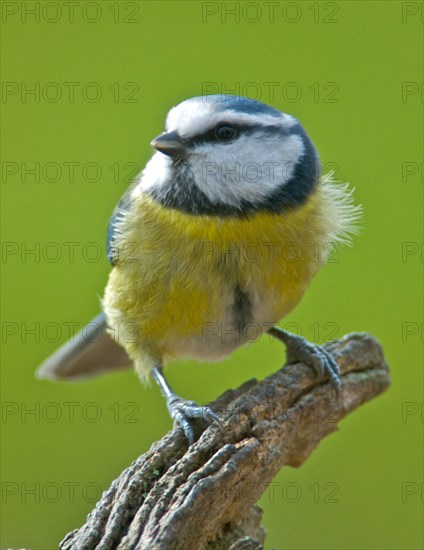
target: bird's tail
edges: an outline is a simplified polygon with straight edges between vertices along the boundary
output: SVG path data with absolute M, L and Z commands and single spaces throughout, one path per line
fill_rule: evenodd
M 115 342 L 106 331 L 107 328 L 105 314 L 102 312 L 70 340 L 44 361 L 37 370 L 36 375 L 39 378 L 57 380 L 77 380 L 100 374 L 106 371 L 128 368 L 133 364 L 124 349 Z

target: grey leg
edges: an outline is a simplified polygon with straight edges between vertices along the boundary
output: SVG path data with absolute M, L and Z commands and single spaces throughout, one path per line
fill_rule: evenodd
M 321 346 L 310 343 L 304 338 L 290 333 L 278 327 L 274 326 L 267 332 L 286 344 L 287 354 L 287 364 L 292 364 L 298 362 L 302 362 L 312 367 L 316 372 L 320 379 L 324 378 L 327 376 L 338 397 L 341 382 L 340 375 L 340 370 L 338 365 L 332 356 L 324 349 Z
M 162 394 L 165 398 L 170 415 L 174 420 L 183 430 L 187 438 L 190 446 L 194 441 L 194 432 L 193 427 L 189 420 L 199 418 L 206 420 L 207 423 L 216 422 L 222 427 L 222 424 L 218 416 L 208 407 L 202 407 L 192 401 L 185 400 L 174 393 L 170 387 L 164 375 L 161 367 L 157 366 L 152 369 L 152 375 L 158 386 Z

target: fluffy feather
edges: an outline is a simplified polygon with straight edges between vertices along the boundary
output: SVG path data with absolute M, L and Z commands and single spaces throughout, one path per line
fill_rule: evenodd
M 257 338 L 290 311 L 297 303 L 331 250 L 330 243 L 350 243 L 351 234 L 356 233 L 362 209 L 354 206 L 352 194 L 347 184 L 340 184 L 329 174 L 321 178 L 318 155 L 312 142 L 297 119 L 257 101 L 230 96 L 209 96 L 187 100 L 171 110 L 167 118 L 167 130 L 173 132 L 172 139 L 181 139 L 176 150 L 185 153 L 176 158 L 157 152 L 115 209 L 108 231 L 108 253 L 113 266 L 103 300 L 104 312 L 93 321 L 100 326 L 99 339 L 88 339 L 84 330 L 47 360 L 39 371 L 39 376 L 51 378 L 79 378 L 114 368 L 125 368 L 132 360 L 140 376 L 146 380 L 153 366 L 180 357 L 215 360 L 226 356 L 238 347 Z M 236 124 L 238 138 L 228 144 L 216 139 L 216 125 Z M 251 179 L 243 171 L 249 164 L 261 168 L 260 177 Z M 216 168 L 205 177 L 206 163 Z
M 141 377 L 146 379 L 153 365 L 181 357 L 187 357 L 205 360 L 217 360 L 230 354 L 233 350 L 257 337 L 277 322 L 297 304 L 313 276 L 325 260 L 326 246 L 335 241 L 346 242 L 359 215 L 359 209 L 353 205 L 348 185 L 339 185 L 326 175 L 305 204 L 282 215 L 265 210 L 246 217 L 193 216 L 177 210 L 164 208 L 145 193 L 134 198 L 131 211 L 126 213 L 117 228 L 122 253 L 110 275 L 103 303 L 103 307 L 112 326 L 120 326 L 117 340 L 132 358 Z M 234 292 L 237 288 L 248 297 L 250 304 L 250 319 L 245 327 L 236 326 L 233 313 L 235 298 Z M 317 259 L 316 249 L 322 252 Z

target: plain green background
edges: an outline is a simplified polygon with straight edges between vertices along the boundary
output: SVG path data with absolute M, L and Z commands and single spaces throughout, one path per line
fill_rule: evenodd
M 148 142 L 161 131 L 167 110 L 183 99 L 207 91 L 236 92 L 255 97 L 299 118 L 317 145 L 324 165 L 335 168 L 337 177 L 356 186 L 355 198 L 365 209 L 362 234 L 317 276 L 302 302 L 282 324 L 294 323 L 308 339 L 321 341 L 353 331 L 370 331 L 382 342 L 392 373 L 391 390 L 342 421 L 339 431 L 324 441 L 300 469 L 284 468 L 275 480 L 274 492 L 267 491 L 261 499 L 268 536 L 266 546 L 290 549 L 413 549 L 422 547 L 422 371 L 421 220 L 422 208 L 422 26 L 418 2 L 317 2 L 237 3 L 162 1 L 77 3 L 72 23 L 64 2 L 38 2 L 39 22 L 17 2 L 2 2 L 2 238 L 3 242 L 2 355 L 2 547 L 54 548 L 68 531 L 81 525 L 97 497 L 125 467 L 172 426 L 157 387 L 143 388 L 131 370 L 76 384 L 40 382 L 33 377 L 36 366 L 66 339 L 71 322 L 78 329 L 96 314 L 109 269 L 103 249 L 108 216 L 128 184 L 124 180 L 134 163 L 142 167 L 152 153 Z M 252 377 L 262 378 L 284 363 L 283 347 L 264 339 L 218 364 L 179 363 L 167 371 L 176 392 L 203 403 Z M 38 96 L 25 94 L 25 88 L 39 87 Z M 70 82 L 76 83 L 73 102 L 69 94 Z M 74 178 L 69 177 L 70 163 L 75 163 Z M 35 167 L 40 176 L 24 172 Z

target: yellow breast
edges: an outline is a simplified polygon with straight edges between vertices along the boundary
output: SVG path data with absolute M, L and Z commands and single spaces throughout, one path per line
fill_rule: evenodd
M 146 359 L 161 360 L 171 357 L 186 356 L 214 359 L 229 353 L 247 339 L 222 341 L 222 332 L 241 331 L 248 321 L 263 329 L 279 320 L 296 305 L 322 261 L 319 252 L 329 238 L 328 221 L 322 212 L 323 198 L 319 188 L 306 204 L 283 215 L 262 211 L 245 218 L 208 216 L 196 216 L 162 206 L 146 195 L 135 196 L 133 207 L 121 224 L 118 251 L 119 261 L 111 272 L 104 299 L 104 308 L 114 336 L 125 348 L 136 363 Z M 215 336 L 208 341 L 204 338 L 207 331 Z

